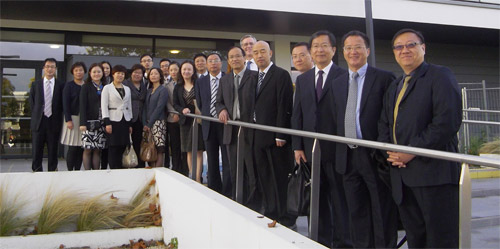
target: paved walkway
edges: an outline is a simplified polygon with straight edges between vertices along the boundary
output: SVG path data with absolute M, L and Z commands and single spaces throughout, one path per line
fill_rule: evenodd
M 471 185 L 472 187 L 472 228 L 471 233 L 472 241 L 472 248 L 500 248 L 500 178 L 485 178 L 481 179 L 472 179 Z M 0 173 L 13 172 L 31 172 L 31 159 L 0 159 Z M 307 217 L 299 217 L 297 221 L 297 231 L 305 236 L 308 234 Z M 60 171 L 67 171 L 66 162 L 60 159 L 58 166 Z M 43 159 L 44 171 L 46 171 L 47 160 Z M 399 231 L 400 240 L 404 235 L 404 231 Z M 408 248 L 406 244 L 401 248 Z

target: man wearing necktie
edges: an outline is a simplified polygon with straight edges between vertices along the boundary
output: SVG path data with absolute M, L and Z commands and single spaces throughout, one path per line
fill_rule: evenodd
M 293 167 L 291 146 L 290 145 L 290 136 L 283 134 L 258 130 L 253 130 L 251 137 L 253 144 L 253 157 L 259 183 L 262 191 L 264 206 L 264 214 L 270 218 L 276 220 L 286 226 L 294 226 L 295 220 L 288 216 L 286 210 L 287 184 L 287 177 Z M 258 124 L 284 128 L 291 128 L 290 122 L 292 109 L 293 93 L 293 87 L 290 75 L 287 71 L 273 64 L 271 61 L 272 52 L 267 42 L 263 41 L 258 41 L 253 48 L 253 57 L 259 69 L 257 86 L 255 90 L 255 100 L 253 116 L 253 121 Z
M 47 144 L 48 158 L 48 171 L 57 171 L 57 155 L 59 138 L 62 126 L 62 94 L 64 83 L 54 79 L 57 71 L 56 60 L 52 58 L 47 58 L 44 62 L 43 73 L 44 71 L 44 78 L 32 83 L 30 90 L 29 100 L 32 112 L 31 117 L 32 145 L 32 153 L 33 157 L 32 164 L 32 169 L 34 172 L 39 171 L 43 171 L 42 165 L 43 151 L 45 144 Z
M 213 122 L 202 120 L 202 132 L 207 154 L 208 167 L 207 171 L 208 183 L 208 187 L 216 191 L 229 197 L 231 196 L 231 178 L 229 166 L 229 162 L 226 147 L 223 143 L 223 124 L 217 122 Z M 195 85 L 196 102 L 203 115 L 218 118 L 215 105 L 220 79 L 224 75 L 221 71 L 222 64 L 221 57 L 217 52 L 213 52 L 207 57 L 208 75 L 198 79 Z M 222 164 L 223 170 L 222 181 L 219 167 L 219 150 L 222 157 Z
M 395 34 L 392 41 L 394 56 L 405 74 L 393 82 L 385 94 L 382 112 L 379 122 L 379 141 L 413 147 L 417 147 L 452 152 L 458 152 L 458 142 L 457 133 L 461 125 L 462 116 L 461 97 L 457 81 L 453 73 L 446 67 L 431 64 L 427 64 L 424 60 L 426 49 L 424 38 L 420 32 L 410 29 L 402 29 Z M 405 229 L 409 248 L 458 248 L 459 228 L 459 209 L 458 188 L 460 168 L 458 163 L 442 160 L 427 158 L 406 153 L 386 151 L 387 161 L 391 162 L 390 172 L 393 197 L 399 209 L 403 225 Z
M 252 35 L 248 34 L 243 36 L 240 40 L 240 44 L 241 48 L 245 51 L 244 58 L 245 56 L 245 65 L 246 69 L 254 71 L 258 71 L 258 67 L 253 58 L 253 47 L 256 43 L 257 41 L 255 37 Z
M 336 155 L 335 166 L 336 170 L 342 177 L 349 215 L 351 230 L 351 239 L 355 248 L 395 248 L 397 241 L 397 224 L 396 207 L 391 197 L 388 184 L 384 183 L 379 175 L 377 162 L 373 157 L 375 150 L 351 144 L 336 143 Z M 343 38 L 343 54 L 348 66 L 348 72 L 334 80 L 332 89 L 333 97 L 333 114 L 335 121 L 336 130 L 335 134 L 349 138 L 375 141 L 378 137 L 377 126 L 382 107 L 383 97 L 389 85 L 395 78 L 392 73 L 367 65 L 367 59 L 370 53 L 369 40 L 365 33 L 357 31 L 349 31 Z
M 309 40 L 310 54 L 316 66 L 297 77 L 295 96 L 292 119 L 292 129 L 331 134 L 335 134 L 333 115 L 331 115 L 333 96 L 331 91 L 333 80 L 347 71 L 339 67 L 332 61 L 336 51 L 336 44 L 335 37 L 331 32 L 325 30 L 314 33 Z M 328 247 L 340 247 L 344 248 L 351 247 L 347 208 L 341 175 L 335 172 L 334 168 L 335 152 L 335 143 L 320 140 L 321 160 L 319 217 L 319 232 L 318 242 Z M 292 137 L 292 145 L 297 165 L 302 160 L 308 163 L 312 160 L 313 139 L 300 137 Z

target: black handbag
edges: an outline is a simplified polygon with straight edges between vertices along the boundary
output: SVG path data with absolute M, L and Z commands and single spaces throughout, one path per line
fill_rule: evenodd
M 101 120 L 88 120 L 87 123 L 87 129 L 90 131 L 95 131 L 101 128 L 102 126 Z
M 305 216 L 309 215 L 309 211 L 311 190 L 311 174 L 309 166 L 301 160 L 301 164 L 296 164 L 293 170 L 288 177 L 288 181 L 287 210 L 289 214 L 300 216 Z

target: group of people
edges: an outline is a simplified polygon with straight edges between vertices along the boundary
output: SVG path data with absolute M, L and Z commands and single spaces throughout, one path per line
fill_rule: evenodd
M 429 64 L 423 60 L 426 50 L 424 36 L 414 29 L 402 29 L 395 34 L 392 41 L 393 55 L 405 74 L 397 78 L 393 73 L 376 68 L 366 63 L 370 52 L 369 38 L 362 32 L 352 30 L 342 37 L 341 51 L 347 63 L 347 69 L 337 66 L 332 60 L 337 50 L 336 38 L 330 31 L 317 31 L 308 41 L 295 44 L 292 51 L 292 62 L 299 73 L 294 88 L 289 72 L 271 62 L 272 51 L 267 41 L 259 41 L 252 35 L 242 36 L 239 46 L 229 47 L 227 60 L 230 70 L 222 72 L 222 56 L 217 52 L 198 55 L 181 63 L 162 58 L 159 68 L 154 66 L 152 55 L 141 55 L 140 62 L 128 70 L 122 65 L 111 66 L 109 62 L 91 64 L 85 81 L 86 65 L 77 61 L 71 68 L 74 80 L 64 84 L 55 79 L 56 61 L 52 59 L 45 60 L 43 81 L 33 82 L 30 93 L 32 112 L 31 128 L 33 135 L 33 171 L 41 171 L 41 157 L 44 143 L 47 143 L 49 156 L 48 171 L 57 169 L 57 146 L 59 141 L 68 146 L 67 162 L 69 170 L 79 170 L 83 160 L 85 169 L 99 169 L 105 156 L 112 170 L 121 168 L 121 158 L 126 146 L 132 141 L 135 151 L 140 151 L 140 142 L 148 133 L 152 136 L 159 155 L 156 162 L 148 162 L 153 167 L 169 167 L 184 174 L 196 169 L 196 180 L 201 182 L 202 151 L 207 153 L 207 186 L 231 199 L 236 197 L 236 167 L 238 159 L 244 164 L 243 204 L 289 227 L 294 227 L 297 217 L 287 212 L 287 177 L 295 164 L 311 162 L 313 139 L 242 127 L 244 154 L 237 155 L 239 127 L 227 124 L 229 120 L 321 133 L 452 152 L 457 152 L 457 133 L 461 124 L 461 100 L 458 84 L 452 72 L 446 67 Z M 458 181 L 460 169 L 457 163 L 389 151 L 381 151 L 349 144 L 320 141 L 321 158 L 319 243 L 332 248 L 396 248 L 399 218 L 405 230 L 410 248 L 425 248 L 458 247 Z M 199 125 L 198 151 L 192 151 L 192 124 Z M 188 117 L 188 112 L 216 118 L 221 122 L 201 121 Z M 192 153 L 196 153 L 198 165 L 192 165 Z M 146 166 L 142 161 L 138 167 Z

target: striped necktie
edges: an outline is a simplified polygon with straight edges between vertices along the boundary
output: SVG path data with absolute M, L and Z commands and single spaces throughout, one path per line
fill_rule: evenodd
M 408 86 L 408 83 L 411 78 L 411 76 L 409 75 L 405 77 L 402 89 L 400 91 L 397 98 L 394 109 L 394 113 L 393 132 L 393 139 L 395 144 L 397 144 L 396 134 L 396 130 L 397 118 L 398 114 L 399 106 L 403 97 Z
M 217 118 L 217 115 L 215 105 L 218 88 L 218 79 L 219 78 L 215 77 L 212 79 L 211 90 L 211 98 L 210 109 L 210 113 L 212 116 Z
M 263 82 L 264 76 L 265 78 L 265 73 L 263 72 L 259 72 L 258 82 L 257 89 L 257 93 L 259 93 L 261 86 Z
M 357 106 L 358 84 L 357 79 L 359 75 L 357 72 L 354 72 L 351 77 L 349 84 L 348 96 L 347 101 L 345 113 L 344 125 L 345 129 L 345 137 L 350 138 L 357 138 L 356 127 L 356 116 Z M 351 148 L 356 148 L 357 146 L 350 144 L 347 145 Z
M 52 84 L 50 80 L 46 80 L 44 86 L 45 84 L 44 93 L 45 96 L 44 101 L 44 114 L 46 117 L 50 117 L 52 114 L 52 102 L 53 94 L 51 84 Z

